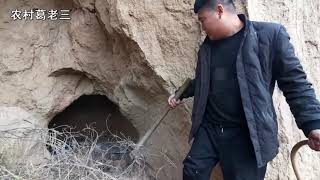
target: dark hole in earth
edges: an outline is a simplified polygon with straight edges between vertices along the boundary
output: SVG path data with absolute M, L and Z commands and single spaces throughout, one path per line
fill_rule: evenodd
M 97 147 L 104 149 L 110 149 L 108 147 L 117 142 L 112 142 L 112 136 L 109 131 L 111 131 L 111 133 L 123 138 L 127 138 L 135 142 L 137 142 L 139 138 L 138 132 L 128 119 L 121 114 L 117 105 L 110 101 L 106 96 L 100 95 L 83 95 L 76 100 L 70 105 L 62 112 L 55 116 L 51 121 L 48 126 L 49 129 L 53 128 L 60 132 L 67 129 L 67 131 L 76 132 L 80 132 L 86 136 L 95 140 L 96 136 L 92 135 L 92 131 L 87 131 L 82 129 L 90 127 L 96 131 L 99 135 L 103 135 L 98 139 Z M 115 153 L 122 153 L 121 147 L 116 149 L 111 149 Z M 83 141 L 82 136 L 77 137 L 77 141 Z M 52 149 L 49 146 L 48 149 L 51 152 Z M 64 137 L 57 137 L 62 139 L 66 137 Z M 67 125 L 68 127 L 64 126 Z

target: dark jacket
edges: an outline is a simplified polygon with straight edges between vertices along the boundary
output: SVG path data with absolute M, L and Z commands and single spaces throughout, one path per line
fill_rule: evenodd
M 283 93 L 295 118 L 298 127 L 303 130 L 306 137 L 312 129 L 320 129 L 320 103 L 316 98 L 314 90 L 311 83 L 307 81 L 305 73 L 298 59 L 295 55 L 293 46 L 290 42 L 290 38 L 284 27 L 279 24 L 263 22 L 257 22 L 246 20 L 245 15 L 239 15 L 240 19 L 245 23 L 245 28 L 244 37 L 241 43 L 236 63 L 237 75 L 243 107 L 250 133 L 251 140 L 253 144 L 257 161 L 258 167 L 261 167 L 274 158 L 278 152 L 279 143 L 278 140 L 278 128 L 277 119 L 273 103 L 272 96 L 276 82 Z M 189 137 L 189 143 L 197 131 L 202 121 L 208 97 L 210 73 L 210 64 L 211 52 L 207 37 L 200 47 L 198 54 L 198 59 L 196 69 L 195 76 L 190 85 L 183 94 L 181 99 L 194 96 L 192 116 L 192 126 Z

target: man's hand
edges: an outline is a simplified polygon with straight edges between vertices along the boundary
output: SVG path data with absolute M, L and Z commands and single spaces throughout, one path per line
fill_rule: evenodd
M 175 94 L 174 94 L 170 95 L 170 97 L 168 98 L 168 102 L 169 106 L 173 109 L 174 108 L 178 105 L 180 104 L 180 100 L 177 100 L 174 98 Z
M 308 140 L 309 138 L 308 143 L 308 144 L 310 148 L 316 151 L 320 151 L 320 129 L 315 129 L 317 130 L 313 130 L 309 133 Z

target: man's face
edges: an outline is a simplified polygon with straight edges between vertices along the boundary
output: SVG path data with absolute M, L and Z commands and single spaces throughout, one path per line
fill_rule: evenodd
M 201 22 L 202 28 L 207 34 L 210 38 L 215 36 L 219 34 L 221 25 L 221 20 L 220 22 L 219 16 L 217 11 L 212 9 L 201 9 L 198 13 L 198 20 Z

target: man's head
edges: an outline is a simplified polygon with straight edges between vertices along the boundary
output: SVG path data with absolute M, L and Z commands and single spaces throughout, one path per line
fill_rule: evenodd
M 219 38 L 224 33 L 226 26 L 226 24 L 230 22 L 230 17 L 232 17 L 232 15 L 236 15 L 235 6 L 234 8 L 233 0 L 196 0 L 195 4 L 194 5 L 194 12 L 198 14 L 198 18 L 202 25 L 203 30 L 207 33 L 210 38 L 215 37 Z

